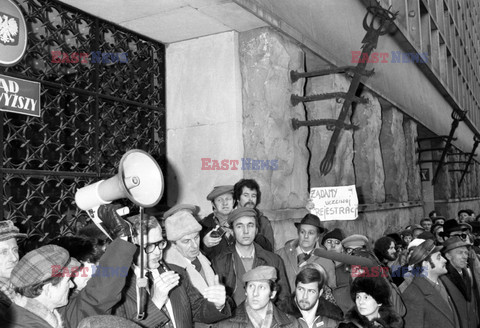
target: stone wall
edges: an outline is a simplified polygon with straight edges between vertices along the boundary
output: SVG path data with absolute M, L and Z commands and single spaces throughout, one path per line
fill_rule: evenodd
M 240 34 L 239 41 L 240 62 L 242 81 L 243 109 L 243 134 L 244 158 L 266 161 L 278 161 L 278 168 L 243 171 L 244 178 L 253 178 L 259 183 L 262 193 L 262 203 L 258 206 L 274 222 L 276 248 L 283 246 L 286 240 L 295 235 L 295 230 L 285 229 L 280 222 L 292 218 L 299 218 L 306 214 L 305 206 L 309 195 L 307 168 L 309 154 L 306 147 L 307 129 L 292 130 L 292 119 L 305 120 L 305 111 L 302 105 L 293 107 L 290 102 L 291 93 L 303 95 L 304 79 L 292 84 L 290 77 L 290 70 L 304 71 L 304 52 L 295 44 L 271 29 L 261 28 Z

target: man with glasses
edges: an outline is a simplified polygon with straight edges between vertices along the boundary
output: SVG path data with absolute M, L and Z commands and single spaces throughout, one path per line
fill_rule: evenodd
M 216 281 L 214 286 L 210 286 L 205 290 L 203 295 L 194 287 L 185 270 L 178 266 L 172 264 L 167 265 L 163 260 L 163 251 L 167 245 L 167 241 L 163 239 L 162 230 L 158 221 L 153 216 L 144 216 L 142 232 L 140 230 L 140 215 L 129 218 L 137 232 L 133 242 L 138 246 L 141 238 L 143 238 L 144 249 L 138 249 L 138 255 L 130 270 L 123 293 L 122 301 L 115 307 L 113 314 L 135 321 L 143 327 L 163 327 L 174 328 L 192 327 L 192 322 L 212 323 L 231 316 L 229 304 L 225 303 L 226 296 L 225 288 Z M 143 254 L 143 268 L 147 282 L 145 288 L 138 288 L 137 279 L 141 276 L 140 259 Z

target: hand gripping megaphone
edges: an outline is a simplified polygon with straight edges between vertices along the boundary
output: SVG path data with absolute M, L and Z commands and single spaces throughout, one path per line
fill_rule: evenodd
M 164 186 L 164 182 L 163 175 L 159 166 L 152 156 L 142 150 L 134 149 L 124 154 L 120 162 L 119 171 L 117 175 L 107 180 L 102 180 L 82 188 L 77 191 L 75 197 L 75 202 L 79 208 L 86 211 L 104 204 L 108 204 L 115 200 L 123 198 L 129 198 L 132 202 L 141 207 L 146 208 L 155 206 L 160 200 L 163 194 Z

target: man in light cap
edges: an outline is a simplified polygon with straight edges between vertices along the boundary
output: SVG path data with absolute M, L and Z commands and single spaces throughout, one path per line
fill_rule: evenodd
M 74 259 L 70 257 L 68 252 L 64 249 L 58 246 L 52 245 L 47 245 L 34 250 L 26 254 L 18 263 L 12 271 L 10 280 L 16 292 L 23 296 L 14 300 L 15 303 L 11 305 L 2 322 L 6 323 L 6 327 L 16 328 L 17 327 L 63 327 L 63 320 L 57 309 L 64 306 L 68 303 L 68 297 L 69 291 L 74 285 L 71 279 L 71 274 L 80 269 L 80 263 Z
M 445 259 L 440 252 L 443 246 L 435 246 L 434 240 L 427 240 L 415 247 L 410 255 L 408 264 L 414 266 L 413 270 L 415 276 L 410 284 L 402 294 L 407 311 L 405 318 L 405 327 L 446 328 L 453 328 L 459 327 L 459 320 L 453 303 L 444 285 L 439 277 L 447 272 Z
M 165 258 L 166 262 L 177 265 L 186 270 L 193 285 L 202 293 L 209 286 L 213 286 L 215 281 L 215 275 L 210 262 L 200 251 L 200 232 L 202 228 L 193 215 L 188 210 L 181 210 L 170 216 L 166 217 L 165 222 L 166 238 L 173 244 L 165 252 Z
M 212 204 L 213 212 L 207 216 L 201 221 L 202 229 L 201 233 L 202 245 L 202 249 L 208 258 L 212 259 L 219 254 L 221 250 L 235 243 L 233 233 L 228 224 L 228 215 L 232 212 L 234 204 L 233 195 L 233 185 L 222 185 L 220 186 L 215 186 L 211 192 L 206 197 Z
M 331 287 L 336 287 L 335 269 L 335 265 L 332 260 L 315 255 L 314 250 L 317 248 L 324 248 L 319 242 L 322 235 L 326 230 L 321 224 L 320 220 L 316 215 L 310 214 L 306 214 L 299 223 L 295 223 L 297 230 L 298 238 L 286 242 L 285 246 L 276 252 L 282 259 L 285 265 L 290 288 L 291 290 L 295 290 L 295 280 L 297 275 L 303 266 L 309 263 L 318 263 L 327 271 L 327 280 L 326 284 Z
M 140 238 L 143 238 L 143 249 L 138 248 L 138 255 L 129 272 L 122 300 L 114 309 L 113 314 L 132 320 L 145 328 L 155 327 L 180 328 L 192 327 L 193 322 L 213 323 L 231 316 L 229 303 L 225 304 L 225 288 L 217 283 L 204 289 L 202 295 L 193 285 L 185 269 L 173 264 L 166 264 L 163 260 L 163 251 L 167 245 L 167 241 L 163 239 L 162 230 L 158 221 L 152 216 L 144 216 L 142 230 L 140 230 L 141 219 L 139 214 L 128 219 L 132 222 L 136 235 L 133 242 L 140 246 Z M 136 277 L 141 277 L 142 267 L 145 272 L 146 282 L 146 290 L 141 290 L 136 284 L 143 282 Z M 174 215 L 185 217 L 186 211 L 178 211 Z M 178 229 L 189 228 L 178 225 Z M 177 239 L 178 235 L 173 235 L 172 238 Z M 143 255 L 143 267 L 141 259 Z
M 246 295 L 246 300 L 238 306 L 235 312 L 235 316 L 218 324 L 219 328 L 244 327 L 260 327 L 264 328 L 277 327 L 292 328 L 299 327 L 298 322 L 294 317 L 280 311 L 272 302 L 276 297 L 278 285 L 276 284 L 277 276 L 277 272 L 276 268 L 269 266 L 259 266 L 243 274 L 242 280 L 245 285 Z
M 444 241 L 442 252 L 447 260 L 447 273 L 440 278 L 445 285 L 447 290 L 451 296 L 460 320 L 461 328 L 473 328 L 478 327 L 479 320 L 478 315 L 478 307 L 479 303 L 478 296 L 478 287 L 472 275 L 472 268 L 468 268 L 468 261 L 470 244 L 462 240 L 458 236 L 454 236 Z
M 245 292 L 244 285 L 241 279 L 243 274 L 256 267 L 265 265 L 272 266 L 278 269 L 280 290 L 279 293 L 279 301 L 288 297 L 290 291 L 283 261 L 279 256 L 262 248 L 261 246 L 254 242 L 255 237 L 258 232 L 257 221 L 257 214 L 254 209 L 246 207 L 240 207 L 230 213 L 228 220 L 233 232 L 236 242 L 224 250 L 212 260 L 214 271 L 220 276 L 220 281 L 224 282 L 227 289 L 227 294 L 232 297 L 237 305 L 241 304 L 245 299 Z
M 368 239 L 366 236 L 358 234 L 354 234 L 347 237 L 342 240 L 342 245 L 348 255 L 352 253 L 354 249 L 368 249 Z
M 18 262 L 19 258 L 17 238 L 25 238 L 27 234 L 20 233 L 18 228 L 9 220 L 4 221 L 0 221 L 0 312 L 5 306 L 5 308 L 9 306 L 17 295 L 16 295 L 10 282 L 10 276 L 13 269 Z

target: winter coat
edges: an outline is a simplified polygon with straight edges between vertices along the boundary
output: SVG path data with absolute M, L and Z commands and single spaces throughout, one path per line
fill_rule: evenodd
M 360 327 L 365 328 L 372 328 L 376 327 L 389 328 L 403 328 L 404 324 L 403 319 L 394 311 L 392 307 L 386 306 L 381 306 L 379 310 L 380 318 L 373 319 L 371 322 L 368 318 L 360 314 L 355 307 L 349 310 L 345 316 L 345 322 L 339 324 L 338 328 L 356 328 Z M 407 328 L 419 328 L 424 326 L 404 326 Z
M 316 316 L 314 323 L 314 327 L 329 328 L 336 328 L 339 322 L 343 320 L 344 316 L 342 310 L 336 305 L 332 303 L 325 299 L 322 295 L 319 299 L 317 309 L 315 314 Z M 302 328 L 308 328 L 308 324 L 306 322 L 303 318 L 301 313 L 295 301 L 295 293 L 293 293 L 288 299 L 283 302 L 279 304 L 279 309 L 284 312 L 293 316 L 298 319 L 299 323 Z
M 440 277 L 451 297 L 459 318 L 461 328 L 476 328 L 478 325 L 478 314 L 476 310 L 476 299 L 474 295 L 476 288 L 472 289 L 466 285 L 464 279 L 453 266 L 448 262 L 447 267 L 448 273 Z
M 448 303 L 444 300 L 440 294 L 433 286 L 431 282 L 427 281 L 428 278 L 416 276 L 406 289 L 402 295 L 405 304 L 407 308 L 407 312 L 404 318 L 406 328 L 413 328 L 417 327 L 430 328 L 457 328 L 458 320 L 455 309 L 452 310 Z
M 295 280 L 296 276 L 301 269 L 298 265 L 297 254 L 296 248 L 297 249 L 299 243 L 298 239 L 287 241 L 284 247 L 276 251 L 276 252 L 282 259 L 285 265 L 287 275 L 290 288 L 294 291 L 295 285 Z M 313 254 L 306 262 L 302 263 L 302 266 L 308 263 L 312 263 L 314 262 L 320 264 L 325 270 L 327 274 L 327 285 L 333 288 L 336 287 L 335 269 L 335 265 L 332 260 L 317 256 Z
M 218 256 L 213 259 L 212 264 L 214 270 L 219 276 L 221 283 L 225 285 L 227 291 L 227 295 L 233 297 L 237 283 L 237 279 L 242 279 L 242 277 L 237 277 L 237 271 L 235 267 L 234 252 L 236 252 L 235 245 L 232 245 L 221 252 Z M 283 261 L 279 256 L 271 252 L 265 250 L 260 246 L 254 242 L 255 252 L 255 256 L 253 266 L 252 268 L 264 265 L 276 267 L 278 271 L 278 278 L 277 282 L 280 288 L 279 292 L 277 293 L 279 301 L 285 300 L 290 295 L 290 291 Z
M 189 328 L 193 327 L 193 322 L 213 323 L 228 318 L 231 314 L 231 306 L 227 301 L 221 313 L 217 310 L 213 303 L 209 302 L 192 284 L 185 269 L 172 264 L 167 264 L 171 269 L 180 275 L 180 283 L 170 291 L 169 296 L 174 314 L 176 328 Z M 126 285 L 124 289 L 122 301 L 115 307 L 113 314 L 126 318 L 133 321 L 142 327 L 151 328 L 161 328 L 171 320 L 164 311 L 157 308 L 149 296 L 145 309 L 146 317 L 142 320 L 137 322 L 137 298 L 136 277 L 134 271 L 130 270 Z
M 220 328 L 252 328 L 253 326 L 250 321 L 246 311 L 245 302 L 237 307 L 233 316 L 226 320 L 219 322 L 213 327 Z M 278 310 L 274 304 L 273 306 L 273 317 L 272 324 L 270 328 L 300 328 L 298 321 L 293 317 Z

